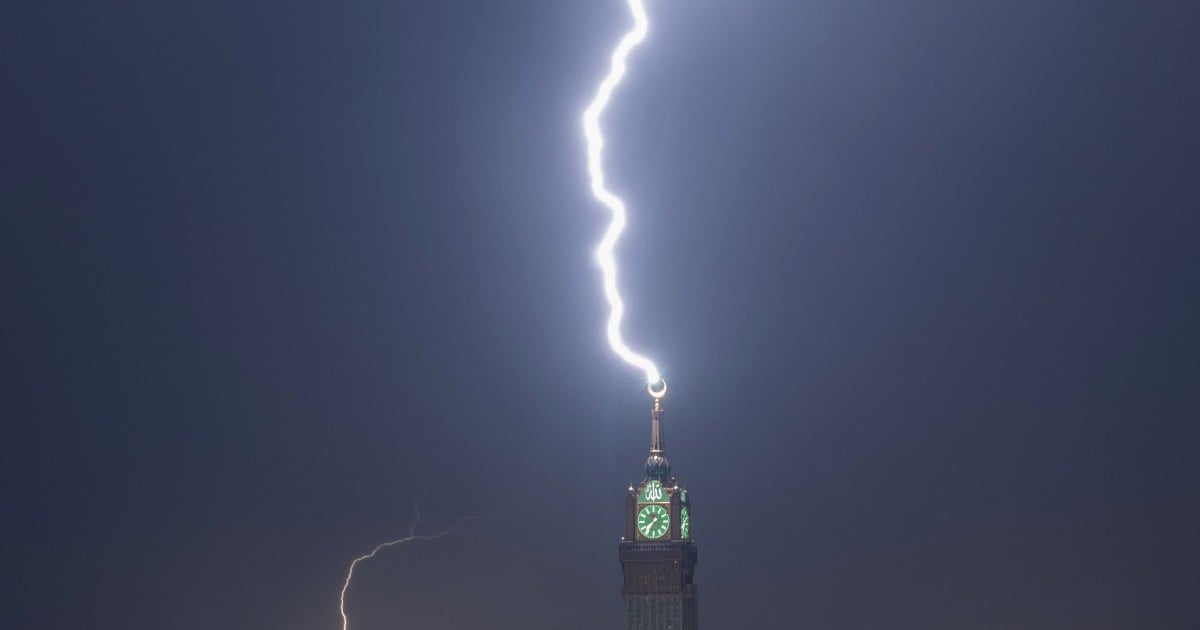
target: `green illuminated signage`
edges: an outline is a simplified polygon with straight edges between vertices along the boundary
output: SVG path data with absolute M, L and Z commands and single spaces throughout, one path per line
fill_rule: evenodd
M 665 489 L 659 480 L 651 480 L 645 484 L 638 496 L 638 503 L 665 503 L 670 501 Z

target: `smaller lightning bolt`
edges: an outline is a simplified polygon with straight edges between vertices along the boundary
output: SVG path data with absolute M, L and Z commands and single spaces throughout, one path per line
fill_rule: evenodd
M 350 564 L 340 596 L 339 609 L 343 623 L 343 630 L 348 630 L 348 620 L 345 609 L 345 598 L 356 567 L 360 562 L 374 557 L 377 553 L 386 548 L 418 540 L 434 540 L 446 536 L 467 521 L 477 520 L 480 516 L 469 516 L 461 518 L 442 531 L 431 535 L 416 535 L 416 529 L 422 521 L 419 503 L 414 506 L 414 520 L 409 528 L 407 536 L 377 545 L 370 552 L 355 559 Z

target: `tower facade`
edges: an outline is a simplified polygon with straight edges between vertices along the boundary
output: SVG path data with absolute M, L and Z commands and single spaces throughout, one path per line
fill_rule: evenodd
M 619 544 L 619 559 L 624 576 L 622 590 L 627 630 L 696 630 L 698 626 L 698 606 L 697 589 L 693 581 L 698 549 L 692 538 L 690 496 L 672 473 L 671 466 L 666 456 L 661 398 L 655 398 L 652 414 L 651 449 L 645 465 L 645 479 L 627 489 L 624 536 Z

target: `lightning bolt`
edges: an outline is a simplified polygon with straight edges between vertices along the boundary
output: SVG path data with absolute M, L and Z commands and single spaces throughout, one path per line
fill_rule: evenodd
M 621 39 L 612 55 L 609 71 L 600 84 L 594 98 L 583 113 L 582 123 L 587 143 L 587 165 L 593 195 L 611 211 L 611 220 L 595 252 L 597 262 L 602 271 L 604 290 L 610 310 L 607 326 L 607 337 L 611 347 L 620 358 L 643 371 L 648 385 L 654 386 L 662 381 L 662 375 L 652 360 L 635 352 L 626 345 L 620 332 L 625 306 L 617 286 L 617 269 L 613 250 L 626 224 L 626 209 L 623 200 L 606 188 L 602 160 L 604 137 L 598 120 L 606 108 L 613 92 L 626 73 L 626 60 L 633 49 L 645 39 L 648 29 L 648 20 L 642 0 L 627 0 L 634 20 L 633 28 Z
M 449 534 L 465 522 L 478 519 L 480 516 L 469 516 L 461 518 L 442 531 L 431 535 L 416 535 L 416 529 L 422 521 L 419 503 L 414 506 L 414 520 L 409 528 L 407 536 L 377 545 L 368 553 L 353 560 L 350 565 L 340 594 L 339 609 L 343 623 L 342 630 L 348 630 L 348 620 L 345 608 L 345 598 L 356 567 L 361 562 L 373 558 L 377 553 L 386 548 L 419 540 L 436 540 Z

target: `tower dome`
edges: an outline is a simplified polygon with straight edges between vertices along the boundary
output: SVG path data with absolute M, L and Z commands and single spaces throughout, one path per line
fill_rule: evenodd
M 645 471 L 647 478 L 654 479 L 661 481 L 665 481 L 671 476 L 671 465 L 664 453 L 656 453 L 652 452 L 648 457 L 645 463 Z

